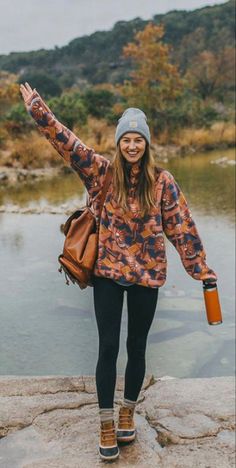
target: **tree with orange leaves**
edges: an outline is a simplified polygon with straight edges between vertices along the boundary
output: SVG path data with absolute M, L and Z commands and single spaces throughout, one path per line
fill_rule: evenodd
M 233 96 L 235 84 L 235 47 L 227 47 L 222 49 L 216 53 L 206 50 L 202 52 L 193 59 L 192 65 L 188 70 L 186 74 L 186 78 L 191 88 L 196 91 L 203 100 L 216 97 L 221 100 L 225 100 L 226 96 Z
M 123 51 L 126 58 L 130 58 L 135 66 L 134 70 L 130 73 L 130 80 L 125 81 L 121 88 L 121 92 L 130 106 L 139 107 L 145 111 L 153 122 L 159 115 L 164 114 L 166 109 L 173 104 L 177 97 L 181 94 L 182 86 L 182 81 L 176 65 L 172 64 L 170 56 L 171 52 L 170 46 L 162 42 L 164 34 L 164 27 L 161 25 L 155 25 L 152 23 L 148 23 L 144 30 L 137 33 L 133 42 L 124 47 Z
M 9 105 L 11 105 L 20 102 L 19 86 L 16 81 L 17 80 L 17 76 L 13 74 L 11 74 L 5 71 L 0 71 L 0 117 L 2 116 L 7 109 L 9 109 Z

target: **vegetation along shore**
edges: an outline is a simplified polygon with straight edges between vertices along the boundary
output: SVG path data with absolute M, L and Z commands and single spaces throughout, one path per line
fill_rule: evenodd
M 20 170 L 61 167 L 62 163 L 55 152 L 42 138 L 24 109 L 19 92 L 19 82 L 29 81 L 38 90 L 58 118 L 97 151 L 110 157 L 114 154 L 114 127 L 122 111 L 129 106 L 141 107 L 147 114 L 151 123 L 153 150 L 158 159 L 162 160 L 171 157 L 201 150 L 232 147 L 235 143 L 234 104 L 234 64 L 235 58 L 234 37 L 234 0 L 218 5 L 192 11 L 173 11 L 163 15 L 155 15 L 149 22 L 137 18 L 131 21 L 123 21 L 116 23 L 112 30 L 74 39 L 66 46 L 54 49 L 4 55 L 0 56 L 0 166 Z

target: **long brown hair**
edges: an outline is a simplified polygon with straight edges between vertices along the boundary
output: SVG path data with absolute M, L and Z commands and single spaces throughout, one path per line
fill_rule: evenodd
M 148 213 L 152 207 L 156 207 L 154 196 L 154 185 L 157 173 L 159 169 L 156 165 L 155 161 L 148 144 L 146 145 L 145 151 L 140 162 L 140 169 L 139 181 L 137 187 L 137 196 L 139 203 L 142 216 L 143 215 Z M 119 144 L 112 164 L 113 168 L 114 191 L 117 201 L 122 208 L 126 210 L 127 208 L 128 186 L 129 182 L 127 168 L 127 162 L 123 156 Z

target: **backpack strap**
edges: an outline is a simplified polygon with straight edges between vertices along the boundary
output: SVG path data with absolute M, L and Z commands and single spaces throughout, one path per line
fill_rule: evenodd
M 109 186 L 109 185 L 111 181 L 112 175 L 112 171 L 111 164 L 109 164 L 105 178 L 104 184 L 102 188 L 101 195 L 99 210 L 99 218 L 100 220 L 103 205 Z

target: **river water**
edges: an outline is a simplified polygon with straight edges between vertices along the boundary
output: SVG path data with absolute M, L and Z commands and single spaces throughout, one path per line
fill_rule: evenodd
M 63 276 L 58 273 L 57 255 L 61 252 L 64 239 L 59 227 L 67 217 L 62 214 L 39 214 L 0 213 L 0 260 L 1 264 L 0 305 L 1 338 L 0 345 L 0 374 L 33 375 L 94 375 L 98 349 L 98 338 L 93 308 L 92 287 L 82 291 L 76 286 L 65 284 Z M 233 160 L 234 154 L 232 150 L 201 154 L 196 154 L 172 160 L 164 165 L 175 176 L 186 196 L 206 250 L 208 263 L 218 274 L 218 283 L 223 315 L 223 324 L 215 327 L 208 325 L 204 306 L 201 282 L 196 281 L 187 275 L 173 246 L 167 240 L 168 268 L 168 278 L 165 286 L 160 289 L 159 300 L 154 320 L 149 335 L 147 351 L 147 371 L 158 377 L 169 375 L 177 377 L 202 377 L 232 375 L 234 371 L 234 283 L 234 168 L 230 165 L 220 165 L 211 163 L 224 155 Z M 80 204 L 84 196 L 83 188 L 77 176 L 73 174 L 31 184 L 0 190 L 0 204 L 17 203 L 21 206 L 45 206 L 49 203 L 59 207 L 71 200 Z M 127 311 L 124 305 L 118 365 L 118 373 L 123 375 L 126 362 L 125 344 L 127 323 Z

